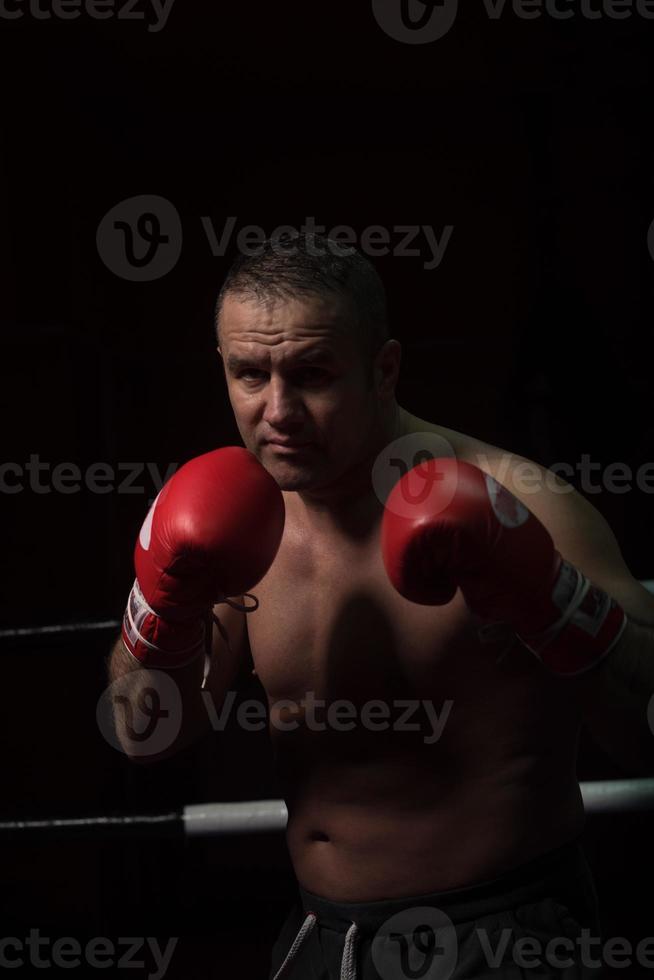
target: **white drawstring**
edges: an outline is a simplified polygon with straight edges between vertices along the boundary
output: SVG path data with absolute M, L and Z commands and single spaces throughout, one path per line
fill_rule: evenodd
M 358 927 L 356 923 L 352 923 L 346 935 L 341 965 L 340 980 L 356 980 L 357 975 L 356 960 L 356 945 L 359 933 Z
M 300 948 L 315 926 L 317 919 L 315 913 L 309 912 L 306 917 L 278 971 L 276 973 L 273 980 L 281 980 L 294 960 Z
M 317 923 L 317 918 L 314 912 L 309 912 L 303 922 L 283 962 L 272 980 L 281 980 L 286 975 L 296 958 L 301 947 Z M 357 923 L 352 923 L 347 932 L 345 938 L 343 953 L 341 963 L 340 980 L 357 980 L 356 953 L 356 945 L 359 934 Z

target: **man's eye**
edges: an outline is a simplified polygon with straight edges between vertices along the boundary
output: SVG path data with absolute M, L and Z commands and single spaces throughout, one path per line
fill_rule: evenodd
M 329 373 L 322 368 L 312 367 L 301 369 L 293 373 L 292 379 L 297 385 L 323 383 L 329 379 Z M 237 375 L 238 379 L 255 382 L 263 380 L 267 377 L 267 373 L 263 370 L 251 368 L 240 369 Z
M 328 372 L 319 368 L 305 368 L 298 372 L 297 373 L 296 378 L 302 383 L 312 383 L 325 381 L 328 377 Z

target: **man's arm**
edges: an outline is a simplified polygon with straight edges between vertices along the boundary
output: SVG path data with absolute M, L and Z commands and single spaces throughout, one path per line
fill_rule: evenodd
M 232 679 L 233 657 L 238 661 L 240 645 L 231 646 L 229 632 L 214 627 L 211 610 L 218 604 L 217 615 L 237 629 L 243 614 L 231 609 L 227 598 L 246 594 L 262 579 L 273 562 L 283 534 L 285 514 L 283 497 L 278 485 L 252 453 L 239 446 L 218 449 L 189 460 L 169 480 L 153 502 L 142 525 L 134 549 L 135 578 L 126 607 L 119 646 L 111 658 L 110 672 L 118 677 L 111 686 L 111 702 L 120 744 L 131 758 L 165 758 L 209 731 L 212 716 L 207 713 L 201 684 L 206 659 L 217 646 L 210 684 L 217 693 Z
M 185 666 L 174 669 L 153 671 L 142 666 L 126 649 L 120 637 L 108 657 L 107 671 L 110 684 L 125 677 L 112 700 L 116 733 L 125 754 L 134 762 L 149 763 L 169 758 L 210 733 L 212 713 L 207 701 L 219 714 L 227 694 L 237 681 L 239 674 L 251 662 L 245 618 L 246 614 L 224 604 L 214 606 L 213 613 L 219 618 L 222 629 L 213 624 L 207 676 L 203 686 L 206 659 L 201 656 Z M 131 732 L 135 729 L 142 733 L 146 719 L 142 718 L 142 706 L 152 703 L 148 697 L 143 701 L 143 693 L 152 690 L 155 673 L 165 674 L 177 687 L 181 709 L 181 723 L 178 736 L 164 751 L 140 754 Z M 165 689 L 162 685 L 160 689 L 165 700 Z M 163 700 L 159 709 L 166 711 Z
M 626 627 L 613 649 L 597 666 L 584 674 L 564 680 L 578 700 L 582 719 L 594 740 L 627 774 L 635 776 L 654 776 L 654 734 L 648 722 L 648 705 L 654 694 L 654 597 L 634 578 L 625 562 L 614 534 L 608 523 L 596 508 L 570 485 L 532 461 L 507 454 L 478 464 L 506 486 L 540 519 L 552 536 L 555 547 L 593 582 L 620 603 L 628 618 Z
M 643 626 L 629 620 L 623 634 L 614 648 L 596 669 L 574 680 L 584 722 L 596 742 L 629 776 L 654 777 L 654 732 L 650 726 L 654 721 L 654 716 L 648 717 L 649 704 L 654 694 L 654 628 Z

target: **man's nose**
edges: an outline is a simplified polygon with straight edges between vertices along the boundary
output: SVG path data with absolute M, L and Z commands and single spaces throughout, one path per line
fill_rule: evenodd
M 304 411 L 301 399 L 297 391 L 282 379 L 272 377 L 266 389 L 266 401 L 263 418 L 271 427 L 282 427 L 302 420 Z

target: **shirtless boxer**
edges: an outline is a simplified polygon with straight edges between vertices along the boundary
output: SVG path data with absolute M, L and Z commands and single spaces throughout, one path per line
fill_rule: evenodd
M 536 464 L 461 433 L 415 418 L 394 400 L 402 349 L 387 333 L 383 288 L 370 264 L 357 253 L 336 258 L 334 245 L 315 237 L 267 244 L 259 255 L 238 260 L 218 300 L 218 339 L 231 403 L 243 442 L 260 463 L 233 462 L 233 486 L 221 471 L 219 533 L 222 563 L 241 564 L 229 583 L 222 579 L 213 594 L 240 596 L 254 584 L 259 607 L 248 614 L 219 602 L 207 686 L 219 708 L 244 659 L 251 656 L 268 698 L 279 778 L 289 810 L 287 840 L 301 895 L 276 944 L 271 974 L 296 978 L 378 977 L 595 976 L 573 943 L 583 926 L 599 937 L 595 890 L 579 843 L 585 816 L 576 775 L 577 738 L 584 720 L 607 751 L 632 763 L 632 771 L 652 771 L 646 704 L 652 689 L 654 601 L 629 573 L 607 523 L 586 500 Z M 374 463 L 389 444 L 408 437 L 443 440 L 455 461 L 497 478 L 548 529 L 554 550 L 613 598 L 611 626 L 579 670 L 565 672 L 566 651 L 548 667 L 508 624 L 483 605 L 488 583 L 439 596 L 424 568 L 411 568 L 409 533 L 381 501 L 371 478 Z M 201 614 L 209 593 L 199 595 L 192 616 L 168 617 L 167 609 L 193 602 L 174 580 L 163 604 L 146 595 L 147 638 L 117 644 L 109 666 L 114 677 L 148 663 L 171 672 L 185 698 L 181 746 L 205 730 L 208 721 L 199 695 L 203 672 Z M 423 715 L 418 732 L 363 724 L 362 707 L 373 700 L 391 706 L 407 699 L 431 704 L 444 722 L 436 740 Z M 556 936 L 570 945 L 555 949 L 547 972 L 518 971 L 510 944 L 496 970 L 491 959 L 508 927 L 512 940 L 532 936 L 543 945 Z M 350 731 L 306 724 L 307 698 L 328 703 L 342 699 L 354 707 Z M 527 492 L 517 480 L 519 464 L 529 463 L 544 478 Z M 208 463 L 223 457 L 208 453 L 184 479 L 195 487 Z M 137 579 L 154 588 L 141 545 L 137 547 Z M 281 490 L 286 518 L 281 518 L 269 476 Z M 525 600 L 516 598 L 515 622 L 525 615 Z M 534 545 L 526 541 L 525 564 L 533 564 Z M 542 562 L 544 582 L 552 569 L 546 555 Z M 495 584 L 503 579 L 501 566 L 490 573 Z M 495 634 L 483 626 L 500 619 Z

